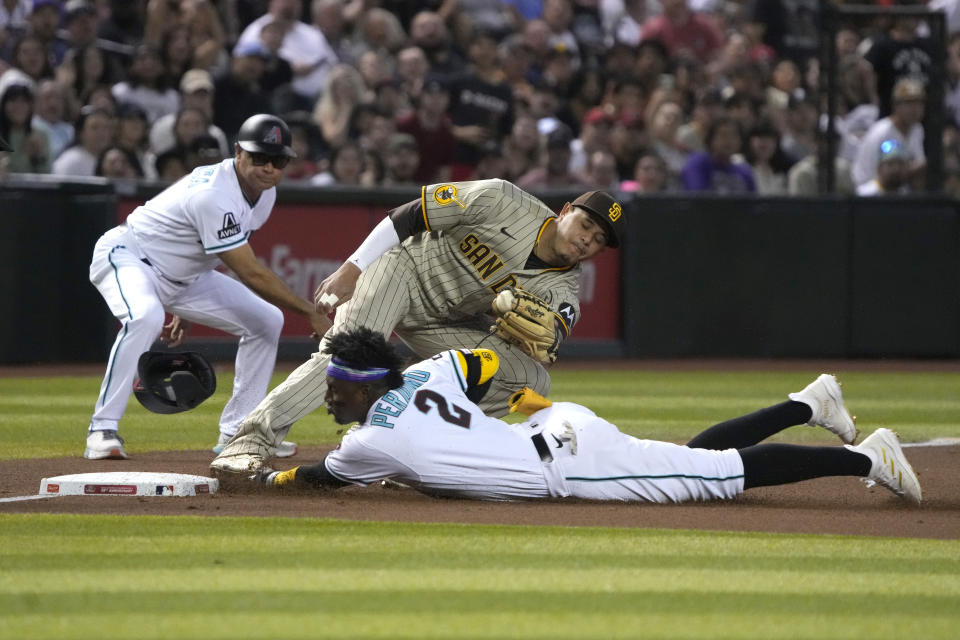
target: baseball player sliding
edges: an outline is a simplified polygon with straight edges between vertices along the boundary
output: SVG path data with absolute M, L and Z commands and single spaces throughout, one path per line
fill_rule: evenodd
M 506 415 L 509 395 L 524 385 L 548 394 L 550 381 L 544 365 L 554 362 L 560 342 L 570 333 L 579 318 L 578 283 L 581 262 L 599 253 L 606 246 L 619 247 L 622 212 L 620 204 L 605 192 L 586 192 L 555 215 L 545 204 L 507 181 L 495 179 L 424 186 L 420 198 L 394 209 L 378 224 L 348 260 L 317 289 L 315 303 L 322 314 L 337 309 L 330 336 L 364 325 L 388 337 L 393 331 L 421 358 L 449 348 L 485 346 L 498 352 L 501 364 L 480 407 L 493 416 Z M 329 358 L 321 341 L 320 349 L 281 384 L 245 419 L 238 432 L 210 466 L 214 474 L 245 473 L 259 469 L 285 437 L 293 423 L 323 404 Z M 492 333 L 489 314 L 495 294 L 511 287 L 516 293 L 509 305 L 504 304 Z
M 96 243 L 89 276 L 122 326 L 111 351 L 106 372 L 89 427 L 84 458 L 128 458 L 117 429 L 130 396 L 139 356 L 159 337 L 171 347 L 179 345 L 193 321 L 240 336 L 233 393 L 220 418 L 220 443 L 226 442 L 235 433 L 242 419 L 263 399 L 272 373 L 284 317 L 276 305 L 305 315 L 319 336 L 329 328 L 331 321 L 310 302 L 297 296 L 272 271 L 258 263 L 247 239 L 265 223 L 273 207 L 283 168 L 294 154 L 288 125 L 274 115 L 258 114 L 246 120 L 239 131 L 234 157 L 212 166 L 201 166 L 133 211 L 126 222 L 105 233 Z M 240 281 L 213 270 L 222 263 L 231 269 Z M 293 455 L 297 448 L 291 443 L 283 443 L 279 455 Z M 165 326 L 165 311 L 174 315 Z
M 517 393 L 510 404 L 530 417 L 524 423 L 510 424 L 485 415 L 475 401 L 496 371 L 498 356 L 488 349 L 450 350 L 401 371 L 401 359 L 379 333 L 362 328 L 337 334 L 324 343 L 329 359 L 325 403 L 338 424 L 361 423 L 345 435 L 340 446 L 319 463 L 280 472 L 261 469 L 253 478 L 270 487 L 336 488 L 350 484 L 363 485 L 390 478 L 429 494 L 492 500 L 572 497 L 601 500 L 642 501 L 662 503 L 733 498 L 749 488 L 790 483 L 824 476 L 858 476 L 881 485 L 917 504 L 922 500 L 919 482 L 892 430 L 879 429 L 855 447 L 856 429 L 846 410 L 836 378 L 825 373 L 786 402 L 711 427 L 684 445 L 633 438 L 582 405 L 564 402 L 552 403 L 529 389 Z M 841 448 L 758 443 L 787 427 L 804 423 L 824 427 L 848 443 Z

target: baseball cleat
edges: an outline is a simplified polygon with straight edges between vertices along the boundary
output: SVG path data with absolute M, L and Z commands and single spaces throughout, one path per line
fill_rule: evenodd
M 843 402 L 841 387 L 835 376 L 828 374 L 822 374 L 801 391 L 788 394 L 790 400 L 802 402 L 811 407 L 812 415 L 807 424 L 811 426 L 820 426 L 835 434 L 846 444 L 852 444 L 856 439 L 858 432 L 855 425 L 855 417 L 851 417 Z
M 284 441 L 278 446 L 274 457 L 283 458 L 291 457 L 297 454 L 298 450 L 297 444 L 292 442 Z M 218 442 L 212 449 L 213 453 L 219 455 L 224 449 L 226 445 L 232 438 L 232 436 L 221 433 L 219 437 Z
M 862 479 L 868 487 L 878 483 L 888 489 L 920 506 L 922 498 L 922 490 L 917 476 L 903 453 L 897 434 L 887 428 L 879 428 L 858 445 L 847 445 L 848 449 L 866 455 L 871 461 L 871 468 L 867 477 Z
M 83 455 L 85 459 L 128 459 L 129 456 L 124 452 L 124 441 L 118 434 L 117 430 L 98 430 L 89 432 L 86 442 L 86 448 Z

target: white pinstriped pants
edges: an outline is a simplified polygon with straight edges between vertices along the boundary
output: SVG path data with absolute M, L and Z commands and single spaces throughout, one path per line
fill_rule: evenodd
M 392 251 L 379 259 L 360 276 L 354 296 L 337 310 L 334 323 L 327 336 L 362 325 L 388 336 L 394 332 L 423 360 L 450 348 L 474 348 L 480 345 L 498 352 L 500 367 L 480 405 L 486 414 L 499 417 L 508 413 L 507 400 L 513 392 L 526 385 L 545 396 L 549 394 L 550 378 L 544 367 L 521 351 L 489 333 L 490 320 L 481 316 L 469 317 L 458 323 L 431 315 L 425 308 L 417 285 L 416 266 L 412 258 L 402 251 Z M 312 357 L 295 370 L 262 401 L 242 423 L 237 434 L 226 446 L 214 464 L 232 468 L 231 457 L 239 467 L 245 467 L 251 456 L 261 463 L 270 458 L 296 421 L 323 405 L 326 388 L 326 373 L 329 357 L 322 352 L 326 345 L 326 337 Z

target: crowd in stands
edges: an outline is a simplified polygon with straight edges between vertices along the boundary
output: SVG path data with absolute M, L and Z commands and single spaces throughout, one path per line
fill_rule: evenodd
M 285 181 L 314 185 L 398 185 L 502 177 L 528 189 L 597 188 L 641 193 L 690 192 L 814 195 L 818 192 L 819 148 L 832 141 L 836 193 L 870 195 L 925 190 L 926 151 L 941 141 L 945 192 L 960 196 L 960 0 L 931 0 L 929 7 L 946 12 L 949 36 L 942 141 L 924 138 L 933 59 L 929 26 L 921 18 L 889 15 L 841 25 L 835 40 L 840 96 L 829 132 L 817 61 L 820 36 L 817 0 L 0 0 L 0 136 L 11 144 L 0 171 L 172 182 L 199 166 L 231 157 L 238 126 L 252 113 L 275 112 L 289 123 L 298 157 L 285 168 Z

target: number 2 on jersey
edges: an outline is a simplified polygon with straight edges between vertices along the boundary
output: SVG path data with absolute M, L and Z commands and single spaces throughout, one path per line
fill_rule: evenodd
M 440 394 L 435 391 L 427 389 L 421 389 L 415 394 L 414 405 L 423 413 L 429 413 L 431 409 L 435 406 L 440 417 L 445 421 L 451 424 L 464 428 L 470 428 L 471 416 L 469 412 L 455 404 L 452 405 L 453 413 L 451 413 L 447 400 Z

